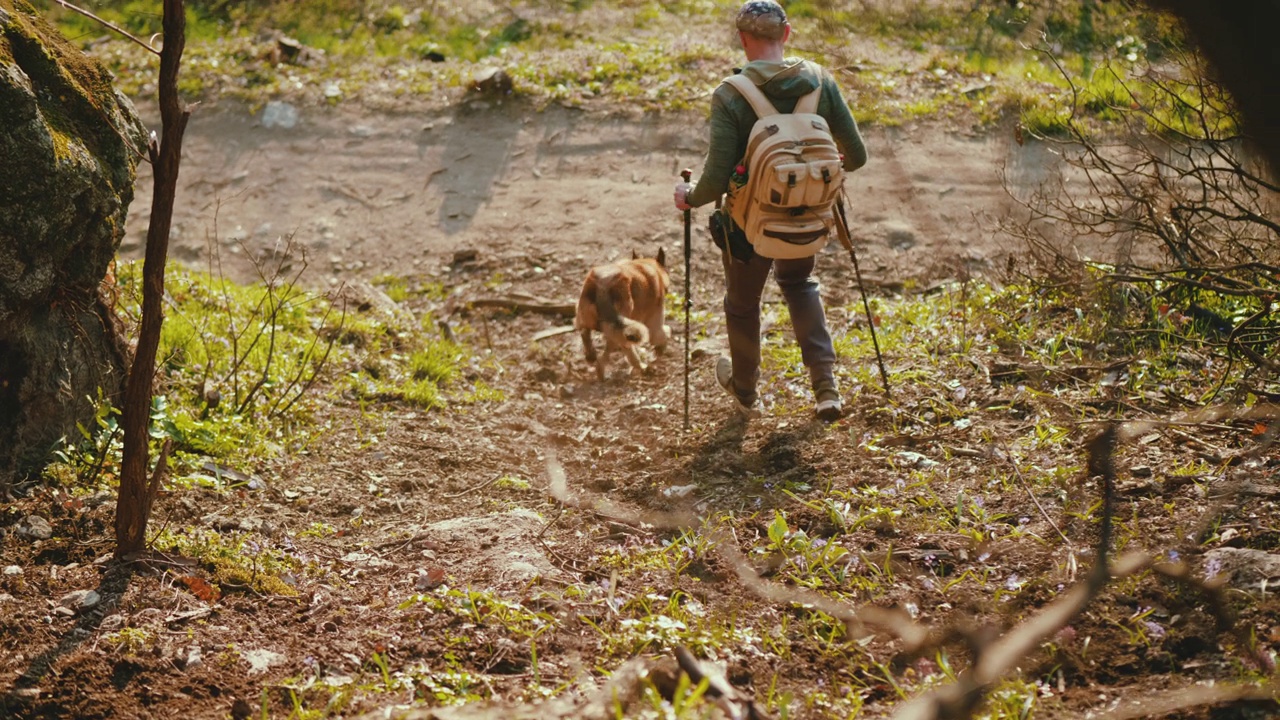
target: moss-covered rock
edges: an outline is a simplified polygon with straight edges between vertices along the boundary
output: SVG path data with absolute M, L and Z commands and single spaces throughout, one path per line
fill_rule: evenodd
M 99 291 L 123 232 L 137 164 L 145 150 L 145 129 L 128 99 L 114 90 L 108 70 L 70 44 L 24 0 L 0 0 L 0 490 L 8 477 L 37 468 L 62 436 L 73 437 L 76 422 L 92 418 L 89 397 L 96 397 L 101 387 L 109 398 L 117 393 L 123 378 L 125 362 L 109 305 Z

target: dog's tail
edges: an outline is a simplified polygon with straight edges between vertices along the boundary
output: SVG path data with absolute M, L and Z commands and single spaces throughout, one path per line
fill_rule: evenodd
M 642 343 L 648 341 L 648 330 L 645 325 L 620 313 L 612 292 L 606 288 L 598 288 L 596 298 L 599 320 L 599 329 L 607 337 L 611 337 L 620 346 L 619 338 L 629 344 Z

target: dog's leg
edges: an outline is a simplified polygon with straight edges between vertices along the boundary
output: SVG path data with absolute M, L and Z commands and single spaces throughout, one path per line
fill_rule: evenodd
M 660 310 L 651 315 L 647 320 L 646 325 L 648 329 L 651 343 L 656 353 L 661 354 L 665 354 L 666 348 L 671 336 L 669 326 L 664 324 L 664 312 Z
M 623 351 L 631 365 L 633 369 L 633 374 L 641 374 L 647 372 L 647 366 L 640 358 L 635 344 L 631 343 L 627 343 L 622 346 Z
M 584 348 L 585 359 L 589 362 L 595 362 L 597 358 L 595 349 L 592 342 L 590 329 L 583 329 L 581 332 L 581 336 Z
M 607 335 L 604 335 L 604 340 L 603 347 L 596 361 L 597 379 L 602 382 L 606 379 L 606 367 L 609 354 L 613 347 L 613 343 L 609 340 Z

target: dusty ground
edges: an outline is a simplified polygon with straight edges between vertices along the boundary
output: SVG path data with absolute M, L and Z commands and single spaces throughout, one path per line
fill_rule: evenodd
M 302 110 L 295 127 L 263 126 L 263 115 L 232 107 L 195 113 L 188 134 L 172 252 L 181 261 L 202 264 L 216 235 L 224 253 L 268 253 L 282 235 L 292 234 L 309 252 L 314 279 L 335 282 L 354 273 L 367 275 L 429 273 L 446 264 L 459 249 L 477 250 L 484 258 L 545 257 L 554 275 L 569 261 L 601 262 L 636 249 L 678 251 L 682 225 L 668 198 L 681 167 L 699 167 L 707 147 L 703 117 L 605 116 L 555 107 L 540 111 L 515 104 L 476 99 L 445 111 L 365 116 L 321 108 Z M 1013 206 L 1001 180 L 1003 172 L 1014 195 L 1026 196 L 1054 169 L 1056 157 L 1041 145 L 1015 145 L 1012 131 L 976 134 L 936 125 L 865 130 L 871 160 L 850 182 L 851 220 L 864 245 L 866 270 L 883 281 L 953 277 L 960 263 L 975 269 L 993 266 L 1010 250 L 989 224 Z M 131 215 L 123 253 L 140 257 L 150 203 L 140 196 Z M 713 282 L 716 257 L 707 250 L 699 212 L 696 279 Z M 564 273 L 563 295 L 576 293 L 577 273 Z M 244 272 L 240 261 L 228 268 Z
M 516 700 L 534 684 L 558 689 L 617 666 L 631 648 L 609 646 L 594 629 L 616 615 L 615 596 L 633 603 L 659 593 L 751 627 L 785 627 L 803 614 L 753 599 L 714 557 L 698 557 L 676 572 L 653 568 L 621 574 L 607 562 L 611 548 L 658 547 L 674 538 L 563 508 L 547 495 L 547 458 L 558 457 L 574 490 L 594 492 L 638 509 L 739 512 L 758 541 L 777 506 L 813 537 L 838 534 L 826 516 L 801 504 L 810 492 L 902 492 L 913 462 L 944 462 L 946 478 L 928 491 L 946 502 L 983 492 L 991 515 L 1024 530 L 1023 539 L 980 548 L 957 533 L 899 534 L 891 526 L 866 525 L 842 538 L 871 558 L 893 555 L 899 575 L 871 600 L 915 609 L 921 622 L 1008 619 L 1053 596 L 1093 538 L 1092 524 L 1066 512 L 1088 507 L 1069 477 L 1043 499 L 1069 540 L 1064 542 L 1022 493 L 984 490 L 983 474 L 1003 461 L 990 440 L 1021 435 L 1053 404 L 1030 406 L 977 371 L 964 379 L 986 430 L 930 423 L 917 396 L 886 404 L 873 387 L 847 386 L 850 415 L 829 428 L 810 421 L 806 393 L 774 379 L 765 392 L 773 412 L 747 427 L 733 421 L 709 370 L 720 338 L 718 261 L 699 226 L 693 271 L 698 318 L 690 433 L 681 432 L 681 356 L 661 358 L 651 376 L 594 381 L 571 334 L 532 346 L 529 338 L 557 321 L 529 314 L 460 312 L 471 342 L 493 359 L 506 402 L 444 413 L 337 401 L 328 412 L 334 428 L 302 453 L 256 469 L 263 483 L 226 494 L 186 490 L 161 497 L 154 523 L 208 527 L 288 550 L 317 569 L 297 579 L 298 598 L 234 592 L 211 604 L 178 579 L 199 572 L 176 556 L 128 573 L 110 564 L 110 503 L 37 495 L 4 511 L 3 526 L 33 511 L 52 516 L 53 540 L 4 539 L 4 563 L 20 570 L 1 579 L 0 630 L 17 641 L 0 661 L 0 686 L 24 690 L 0 707 L 0 715 L 22 717 L 139 718 L 257 716 L 264 702 L 273 718 L 290 716 L 292 691 L 313 711 L 329 699 L 305 681 L 376 683 L 375 653 L 396 673 L 422 666 L 437 685 L 418 682 L 420 697 L 449 684 L 444 669 L 465 674 L 449 691 Z M 442 283 L 461 299 L 514 291 L 569 300 L 589 265 L 638 250 L 680 257 L 681 226 L 668 197 L 678 169 L 699 164 L 704 148 L 702 120 L 600 117 L 559 109 L 539 111 L 475 100 L 446 113 L 363 116 L 307 109 L 294 129 L 263 127 L 259 117 L 233 107 L 197 113 L 189 131 L 172 256 L 201 265 L 216 242 L 227 273 L 252 278 L 251 256 L 271 252 L 288 232 L 308 251 L 310 281 L 320 286 L 387 273 Z M 868 274 L 879 287 L 924 286 L 964 271 L 998 268 L 1010 252 L 987 220 L 1012 208 L 998 171 L 1005 167 L 1017 194 L 1035 187 L 1053 156 L 999 133 L 977 136 L 924 126 L 866 131 L 872 162 L 852 179 L 851 200 Z M 1132 690 L 1179 684 L 1174 669 L 1198 668 L 1201 677 L 1232 677 L 1206 614 L 1189 607 L 1160 608 L 1185 619 L 1164 644 L 1135 652 L 1122 642 L 1124 627 L 1105 620 L 1147 610 L 1156 601 L 1140 588 L 1112 596 L 1073 632 L 1092 633 L 1094 655 L 1071 649 L 1057 666 L 1034 667 L 1029 677 L 1057 677 L 1043 701 L 1078 709 L 1106 707 Z M 805 698 L 818 686 L 859 696 L 868 716 L 882 715 L 927 668 L 877 678 L 858 669 L 892 660 L 894 646 L 882 640 L 849 651 L 847 664 L 797 638 L 786 668 L 746 651 L 724 653 L 733 681 L 762 697 L 771 685 Z M 505 626 L 399 604 L 440 580 L 534 606 L 553 620 L 532 664 L 527 638 Z M 1183 518 L 1167 508 L 1204 504 L 1192 484 L 1161 483 L 1160 470 L 1126 499 L 1124 514 L 1153 518 L 1141 533 L 1153 546 L 1174 541 Z M 1032 583 L 1016 602 L 992 605 L 981 585 L 961 582 L 944 596 L 938 585 L 967 572 L 1008 577 L 1011 590 Z M 832 308 L 854 299 L 847 260 L 829 251 L 819 263 Z M 74 618 L 53 611 L 53 601 L 76 589 L 97 589 L 100 605 Z M 1134 452 L 1174 463 L 1203 450 L 1164 439 Z M 103 646 L 103 635 L 124 627 L 146 629 L 150 640 L 137 650 Z M 142 196 L 131 217 L 125 253 L 137 255 L 149 202 Z M 1275 546 L 1276 531 L 1244 522 L 1235 536 Z M 828 717 L 818 703 L 793 709 L 793 717 Z M 318 522 L 342 529 L 340 535 L 302 536 Z M 1274 616 L 1261 613 L 1246 620 L 1273 633 Z M 372 710 L 375 702 L 357 699 L 340 714 Z M 859 321 L 843 311 L 830 319 L 838 329 Z M 1063 458 L 1032 456 L 1023 461 L 1051 466 Z M 476 251 L 476 261 L 453 263 L 458 251 Z M 1225 431 L 1215 442 L 1231 446 L 1239 436 Z M 493 480 L 525 478 L 530 488 Z

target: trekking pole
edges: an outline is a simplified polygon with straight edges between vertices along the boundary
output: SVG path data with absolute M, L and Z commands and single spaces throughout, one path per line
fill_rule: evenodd
M 689 382 L 690 366 L 690 323 L 691 299 L 691 210 L 687 209 L 683 211 L 684 233 L 683 247 L 684 259 L 684 403 L 683 428 L 686 433 L 690 428 L 689 412 L 690 398 L 690 386 Z M 690 182 L 692 174 L 691 169 L 684 169 L 680 174 L 686 184 Z
M 879 344 L 874 319 L 870 310 L 869 303 L 849 229 L 844 203 L 843 191 L 836 204 L 837 234 L 841 242 L 848 251 L 855 271 L 855 277 L 861 296 L 867 318 L 874 349 L 887 400 L 891 398 L 890 386 L 887 372 Z

